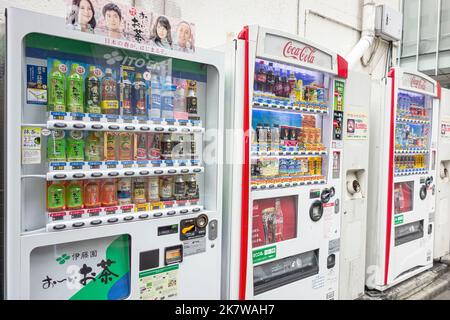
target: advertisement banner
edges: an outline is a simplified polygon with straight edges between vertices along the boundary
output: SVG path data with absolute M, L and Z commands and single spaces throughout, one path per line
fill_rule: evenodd
M 65 0 L 67 4 L 66 26 L 71 29 L 104 36 L 121 42 L 111 41 L 112 44 L 119 43 L 128 48 L 134 48 L 133 43 L 153 47 L 169 50 L 174 50 L 189 53 L 195 52 L 195 24 L 176 18 L 169 17 L 130 6 L 125 1 L 95 0 Z
M 441 133 L 441 138 L 446 139 L 450 139 L 450 117 L 446 116 L 448 117 L 442 117 L 441 124 L 441 130 L 440 135 Z
M 252 246 L 255 248 L 291 239 L 296 237 L 297 204 L 297 196 L 289 196 L 285 197 L 257 200 L 253 201 L 253 217 Z
M 130 293 L 130 237 L 126 235 L 116 236 L 40 247 L 33 250 L 30 259 L 30 298 L 40 300 L 118 300 L 127 298 Z

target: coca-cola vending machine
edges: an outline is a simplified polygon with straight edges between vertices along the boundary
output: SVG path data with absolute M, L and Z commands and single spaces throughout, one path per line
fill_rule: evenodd
M 441 91 L 440 84 L 424 74 L 393 67 L 389 73 L 385 83 L 383 80 L 379 103 L 371 105 L 371 127 L 368 216 L 367 235 L 366 286 L 371 289 L 384 290 L 409 278 L 431 267 L 433 262 L 433 243 L 435 228 L 436 183 L 439 110 Z
M 342 159 L 343 155 L 343 114 L 345 103 L 345 80 L 347 76 L 347 62 L 340 56 L 295 35 L 258 26 L 250 26 L 244 28 L 237 39 L 229 44 L 226 64 L 227 76 L 227 104 L 231 110 L 226 114 L 226 153 L 224 217 L 224 242 L 226 259 L 223 264 L 223 297 L 235 299 L 337 299 L 340 240 Z

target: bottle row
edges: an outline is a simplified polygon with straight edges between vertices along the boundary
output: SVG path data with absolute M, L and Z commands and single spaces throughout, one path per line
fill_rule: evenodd
M 317 176 L 322 174 L 322 157 L 303 157 L 301 158 L 267 158 L 257 159 L 256 161 L 252 161 L 251 168 L 251 173 L 252 179 L 267 178 L 276 178 L 288 176 L 294 177 Z
M 326 149 L 322 142 L 322 132 L 320 128 L 308 127 L 300 127 L 280 126 L 276 124 L 272 126 L 265 124 L 258 124 L 256 128 L 256 132 L 253 132 L 252 137 L 252 152 L 279 152 L 280 150 L 284 151 L 290 147 L 293 147 L 299 150 L 312 151 L 322 151 Z
M 56 162 L 108 161 L 155 160 L 169 160 L 190 159 L 194 160 L 198 158 L 195 134 L 159 133 L 139 133 L 117 132 L 81 131 L 76 130 L 70 131 L 56 130 L 52 130 L 47 141 L 47 162 Z
M 52 68 L 49 74 L 47 84 L 48 91 L 47 106 L 48 111 L 96 114 L 103 114 L 157 118 L 195 120 L 201 119 L 197 113 L 197 83 L 193 80 L 179 81 L 177 85 L 174 84 L 168 70 L 164 69 L 158 64 L 151 66 L 143 73 L 126 70 L 122 67 L 117 71 L 107 67 L 103 73 L 100 66 L 90 65 L 85 67 L 81 63 L 71 62 L 63 63 L 58 60 L 52 60 Z M 85 72 L 88 67 L 89 73 Z
M 427 159 L 425 155 L 403 155 L 399 156 L 395 156 L 395 169 L 396 171 L 400 171 L 412 169 L 425 169 L 427 165 Z
M 431 129 L 429 125 L 419 124 L 403 124 L 399 123 L 396 127 L 396 135 L 395 148 L 399 150 L 412 149 L 428 149 L 428 143 Z
M 255 78 L 254 85 L 255 95 L 284 100 L 288 100 L 294 103 L 307 102 L 325 104 L 327 103 L 327 90 L 322 86 L 311 81 L 309 85 L 304 85 L 305 79 L 302 79 L 302 74 L 293 70 L 284 70 L 281 68 L 275 68 L 272 62 L 267 63 L 261 60 L 255 64 Z
M 199 197 L 199 189 L 196 174 L 185 175 L 139 178 L 128 178 L 97 180 L 52 181 L 47 183 L 47 212 L 55 212 L 69 210 L 76 210 L 86 208 L 94 208 L 129 205 L 132 204 L 137 205 L 141 204 L 171 201 L 181 201 L 194 200 L 198 201 Z
M 407 94 L 399 94 L 398 98 L 397 109 L 397 117 L 413 120 L 430 120 L 430 115 L 431 109 L 430 111 L 425 108 L 425 101 L 422 96 L 414 97 Z

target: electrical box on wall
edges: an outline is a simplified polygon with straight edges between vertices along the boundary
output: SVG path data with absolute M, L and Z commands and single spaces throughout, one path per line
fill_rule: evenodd
M 403 14 L 396 10 L 385 5 L 378 5 L 376 9 L 375 31 L 376 35 L 387 41 L 398 41 L 401 39 L 402 31 L 402 24 Z

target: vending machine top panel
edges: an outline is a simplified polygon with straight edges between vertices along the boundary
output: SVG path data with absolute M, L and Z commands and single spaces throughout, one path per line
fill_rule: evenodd
M 269 29 L 254 25 L 253 26 L 245 27 L 240 37 L 247 35 L 249 41 L 257 42 L 257 49 L 256 56 L 262 58 L 278 61 L 332 74 L 342 78 L 347 78 L 348 72 L 348 64 L 346 60 L 336 53 L 324 48 L 305 39 L 282 31 Z M 248 33 L 244 30 L 249 30 Z
M 399 80 L 397 83 L 397 89 L 401 89 L 414 92 L 419 93 L 430 96 L 440 99 L 441 93 L 441 88 L 440 83 L 428 76 L 422 73 L 403 69 L 396 67 L 391 69 L 389 76 L 393 78 L 398 78 Z

